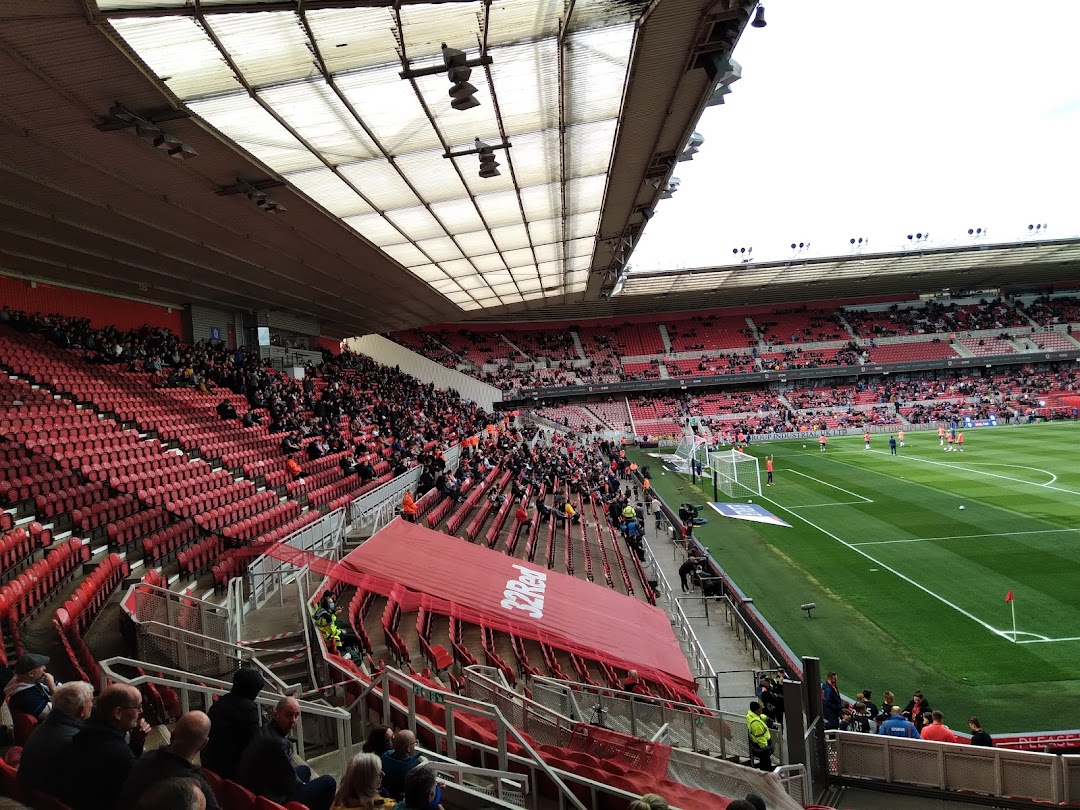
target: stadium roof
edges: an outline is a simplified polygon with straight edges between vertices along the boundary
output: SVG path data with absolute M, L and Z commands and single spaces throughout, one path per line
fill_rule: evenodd
M 718 80 L 712 55 L 728 56 L 748 20 L 748 5 L 738 0 L 470 0 L 430 3 L 365 0 L 38 0 L 5 14 L 0 45 L 0 272 L 90 287 L 167 303 L 212 303 L 244 309 L 285 309 L 316 316 L 328 335 L 340 336 L 487 314 L 530 311 L 598 298 L 607 271 L 626 255 Z M 134 128 L 106 132 L 117 101 L 198 152 L 196 160 L 173 160 Z M 472 77 L 480 107 L 450 110 L 442 42 L 475 60 Z M 477 154 L 444 156 L 472 149 L 476 138 L 500 147 L 501 176 L 480 179 Z M 285 212 L 270 216 L 254 204 L 268 194 Z

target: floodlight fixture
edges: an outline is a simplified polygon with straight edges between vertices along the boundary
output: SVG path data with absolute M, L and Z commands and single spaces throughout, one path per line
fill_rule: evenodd
M 170 157 L 179 160 L 184 160 L 194 157 L 198 154 L 195 149 L 184 143 L 180 139 L 168 134 L 163 133 L 154 139 L 154 147 L 164 152 Z
M 468 58 L 466 52 L 448 46 L 442 42 L 442 55 L 448 78 L 452 84 L 449 93 L 451 100 L 451 107 L 456 110 L 467 110 L 481 105 L 475 96 L 478 91 L 476 87 L 469 82 L 472 70 L 468 63 Z
M 677 161 L 682 162 L 692 160 L 695 154 L 697 153 L 704 142 L 704 138 L 699 132 L 694 132 L 690 137 L 682 153 L 678 156 Z
M 752 247 L 738 247 L 733 249 L 733 253 L 742 263 L 748 263 L 751 261 Z
M 907 240 L 911 243 L 925 243 L 929 238 L 929 233 L 917 232 L 907 234 Z
M 476 138 L 475 145 L 479 157 L 480 167 L 478 176 L 485 179 L 501 176 L 497 168 L 500 164 L 496 161 L 493 147 Z
M 860 236 L 858 237 L 851 237 L 849 240 L 852 252 L 857 253 L 861 253 L 868 245 L 868 239 L 864 237 Z
M 767 22 L 765 16 L 765 8 L 762 4 L 758 4 L 751 26 L 755 28 L 763 28 L 767 26 Z
M 666 199 L 670 199 L 678 189 L 681 184 L 681 180 L 677 177 L 671 177 L 660 196 L 661 200 Z
M 987 236 L 987 229 L 980 227 L 974 228 L 968 228 L 967 231 L 968 236 L 972 238 L 983 238 Z
M 1044 234 L 1049 226 L 1046 224 L 1029 224 L 1027 228 L 1029 235 L 1036 236 Z

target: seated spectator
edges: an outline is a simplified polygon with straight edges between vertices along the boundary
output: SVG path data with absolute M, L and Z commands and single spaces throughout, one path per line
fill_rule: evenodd
M 438 783 L 433 769 L 424 765 L 414 768 L 408 772 L 404 779 L 404 788 L 403 799 L 397 806 L 398 810 L 443 810 L 441 803 L 441 787 Z
M 142 717 L 142 697 L 137 687 L 121 684 L 111 684 L 101 692 L 90 717 L 82 729 L 75 734 L 68 750 L 61 799 L 74 810 L 115 810 L 122 786 L 137 763 L 150 727 Z
M 302 468 L 294 457 L 290 457 L 286 463 L 286 468 L 292 479 L 293 480 L 297 480 L 303 477 L 304 475 Z
M 6 685 L 4 691 L 11 712 L 21 712 L 42 721 L 48 717 L 52 704 L 52 695 L 57 686 L 53 676 L 45 670 L 50 661 L 48 656 L 31 653 L 26 653 L 19 657 L 15 663 L 13 676 Z
M 355 458 L 345 454 L 338 462 L 344 476 L 349 477 L 355 473 Z
M 400 799 L 404 794 L 406 775 L 412 770 L 423 763 L 423 759 L 415 751 L 417 742 L 414 734 L 406 728 L 395 733 L 393 740 L 393 748 L 382 754 L 383 784 L 382 792 L 395 799 Z
M 239 417 L 233 404 L 227 399 L 224 399 L 217 405 L 216 410 L 221 419 L 226 420 L 233 420 Z
M 435 480 L 430 468 L 425 467 L 420 476 L 417 482 L 416 488 L 416 492 L 421 495 L 425 494 L 428 491 L 434 486 Z
M 640 695 L 645 695 L 646 693 L 644 685 L 641 681 L 637 670 L 629 670 L 626 678 L 623 683 L 623 690 Z
M 248 428 L 261 425 L 261 417 L 254 408 L 246 412 L 242 420 L 243 427 Z
M 381 757 L 384 752 L 392 749 L 393 745 L 393 730 L 388 726 L 379 725 L 374 727 L 370 732 L 361 750 L 366 753 L 373 753 Z
M 326 449 L 319 439 L 316 439 L 309 443 L 306 450 L 309 460 L 313 461 L 317 460 L 325 455 L 325 449 Z
M 209 717 L 201 711 L 189 711 L 180 717 L 172 730 L 170 744 L 146 754 L 134 767 L 124 784 L 116 805 L 119 810 L 134 810 L 153 785 L 172 779 L 192 780 L 203 793 L 206 810 L 218 810 L 217 800 L 194 761 L 208 741 L 211 724 Z
M 302 449 L 302 443 L 300 437 L 296 434 L 289 434 L 282 440 L 281 447 L 282 451 L 288 455 L 298 452 Z
M 375 471 L 371 464 L 366 461 L 361 460 L 354 466 L 354 470 L 359 477 L 361 484 L 366 484 L 375 477 Z
M 529 514 L 525 507 L 519 506 L 515 513 L 515 518 L 518 523 L 523 524 L 527 523 L 529 520 Z
M 580 523 L 580 518 L 573 506 L 569 501 L 566 501 L 563 507 L 563 517 L 570 522 L 574 524 Z
M 266 684 L 263 675 L 256 669 L 244 667 L 233 674 L 231 691 L 217 700 L 210 708 L 208 713 L 211 723 L 208 743 L 201 755 L 202 764 L 224 778 L 233 779 L 242 753 L 260 727 L 259 711 L 255 699 Z
M 355 756 L 348 766 L 333 802 L 332 810 L 375 810 L 394 808 L 395 802 L 391 799 L 381 796 L 379 792 L 382 781 L 381 757 L 373 753 L 360 753 Z
M 155 783 L 147 789 L 138 803 L 134 806 L 134 810 L 205 810 L 212 806 L 213 794 L 204 786 L 190 778 L 174 777 Z
M 300 720 L 300 706 L 295 698 L 288 697 L 280 699 L 273 712 L 270 722 L 258 730 L 244 751 L 236 772 L 236 781 L 258 795 L 284 805 L 292 801 L 300 802 L 312 810 L 329 810 L 336 791 L 336 783 L 332 776 L 324 775 L 313 778 L 310 768 L 304 763 L 294 764 L 294 750 L 289 735 Z
M 669 810 L 669 803 L 662 796 L 652 793 L 642 795 L 639 799 L 631 801 L 626 810 Z
M 53 696 L 53 709 L 46 720 L 35 728 L 24 746 L 18 770 L 18 780 L 23 787 L 58 795 L 60 786 L 56 778 L 57 763 L 63 761 L 72 739 L 89 717 L 93 706 L 93 688 L 87 682 L 75 681 L 58 686 Z

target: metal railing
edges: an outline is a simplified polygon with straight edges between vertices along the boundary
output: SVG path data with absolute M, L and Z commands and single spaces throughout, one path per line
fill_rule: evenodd
M 233 643 L 237 640 L 228 607 L 164 587 L 139 582 L 132 585 L 121 603 L 124 610 L 137 622 L 156 622 L 185 630 L 224 642 Z
M 912 787 L 941 799 L 959 792 L 972 793 L 993 798 L 1013 798 L 1055 804 L 1073 804 L 1080 800 L 1080 756 L 975 746 L 827 730 L 825 735 L 829 769 L 832 776 L 843 781 Z
M 276 595 L 283 605 L 283 588 L 308 569 L 280 559 L 273 555 L 265 554 L 256 558 L 247 569 L 250 592 L 245 609 L 245 614 L 263 607 Z M 338 509 L 326 514 L 318 520 L 299 529 L 281 540 L 277 545 L 285 545 L 333 560 L 337 560 L 343 546 L 345 533 L 345 509 Z
M 128 684 L 137 687 L 144 684 L 172 687 L 179 695 L 181 709 L 184 713 L 196 708 L 207 712 L 215 698 L 230 692 L 232 685 L 230 681 L 198 675 L 173 668 L 122 657 L 113 657 L 100 662 L 103 681 Z M 305 731 L 309 736 L 314 729 L 315 743 L 322 747 L 331 746 L 339 755 L 340 773 L 345 773 L 352 744 L 352 715 L 344 709 L 332 706 L 324 701 L 299 700 L 302 720 L 296 726 L 297 755 L 306 760 L 307 746 Z M 265 709 L 272 709 L 285 695 L 263 689 L 255 699 L 256 703 Z M 151 670 L 143 675 L 129 677 L 118 672 L 116 666 Z
M 259 669 L 267 682 L 282 694 L 290 694 L 298 691 L 299 685 L 288 685 L 258 659 L 256 653 L 251 649 L 180 628 L 154 621 L 140 621 L 136 619 L 137 625 L 139 656 L 149 663 L 159 666 L 175 665 L 184 670 L 199 675 L 229 677 L 241 664 Z
M 620 697 L 615 693 L 616 698 L 630 703 L 629 708 L 609 703 L 598 713 L 603 719 L 602 727 L 623 732 L 622 728 L 608 721 L 619 715 L 631 717 L 638 737 L 650 738 L 663 734 L 668 743 L 685 747 L 667 749 L 666 777 L 682 784 L 726 796 L 742 796 L 752 791 L 768 799 L 770 808 L 802 807 L 789 802 L 788 796 L 797 799 L 795 775 L 804 773 L 802 766 L 785 766 L 790 786 L 778 775 L 766 774 L 749 767 L 726 761 L 724 757 L 745 756 L 749 749 L 744 718 L 685 704 L 672 704 L 665 714 L 649 710 L 658 708 L 643 701 Z M 580 722 L 591 722 L 587 716 L 569 714 L 558 709 L 560 705 L 575 713 L 582 703 L 591 707 L 593 698 L 604 701 L 610 691 L 588 687 L 578 691 L 578 685 L 547 678 L 534 678 L 531 683 L 533 699 L 526 698 L 510 688 L 499 669 L 473 665 L 465 669 L 466 691 L 469 696 L 497 705 L 504 716 L 538 740 L 565 747 L 575 735 L 580 736 Z M 693 741 L 703 743 L 719 738 L 721 747 L 710 749 L 708 756 L 691 749 Z M 700 713 L 691 719 L 689 709 L 696 709 Z M 547 704 L 548 699 L 557 704 L 555 708 Z
M 569 805 L 579 810 L 586 810 L 585 806 L 566 784 L 561 776 L 545 762 L 525 736 L 505 718 L 498 707 L 467 697 L 435 689 L 386 666 L 368 685 L 330 659 L 329 664 L 361 687 L 361 692 L 350 706 L 350 712 L 359 707 L 366 707 L 370 696 L 378 698 L 382 709 L 382 718 L 385 724 L 398 727 L 405 725 L 415 734 L 421 724 L 444 748 L 449 759 L 458 760 L 458 746 L 494 753 L 499 771 L 508 771 L 510 761 L 528 765 L 532 784 L 540 773 L 554 785 L 559 794 L 559 808 Z M 472 739 L 458 737 L 454 718 L 479 718 L 493 723 L 495 727 L 495 745 L 491 746 Z M 443 727 L 435 726 L 417 713 L 417 700 L 439 705 L 444 715 Z M 522 749 L 523 755 L 512 755 L 506 744 L 511 740 Z M 395 718 L 396 713 L 405 715 Z M 403 693 L 404 703 L 399 699 Z

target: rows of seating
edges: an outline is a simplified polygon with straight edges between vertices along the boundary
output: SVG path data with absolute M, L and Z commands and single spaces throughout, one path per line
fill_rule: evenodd
M 1080 324 L 1080 298 L 1061 296 L 1024 303 L 996 299 L 970 303 L 904 301 L 885 308 L 846 307 L 704 312 L 653 322 L 626 323 L 609 318 L 567 328 L 532 325 L 502 333 L 513 342 L 518 334 L 522 347 L 555 347 L 548 351 L 524 349 L 532 357 L 549 357 L 565 367 L 554 369 L 538 367 L 525 371 L 505 369 L 494 375 L 479 369 L 487 362 L 512 360 L 497 333 L 438 327 L 433 334 L 415 330 L 390 336 L 414 350 L 452 366 L 464 357 L 476 367 L 466 371 L 503 389 L 530 386 L 599 384 L 660 376 L 656 363 L 664 362 L 670 375 L 755 371 L 760 367 L 789 369 L 807 366 L 840 366 L 944 359 L 958 355 L 947 347 L 950 341 L 969 339 L 970 333 L 1006 330 L 1025 337 L 1056 324 Z M 576 331 L 589 366 L 571 369 L 571 361 L 580 358 L 572 336 Z M 1072 340 L 1049 340 L 1062 350 L 1077 349 Z M 808 343 L 825 343 L 792 357 L 786 355 Z M 876 345 L 882 338 L 915 338 L 910 342 Z M 761 350 L 763 358 L 739 351 L 747 349 Z M 936 336 L 942 341 L 929 349 L 927 339 Z M 680 352 L 696 353 L 691 357 L 671 357 Z M 446 358 L 448 345 L 459 354 Z M 661 324 L 669 339 L 665 345 Z
M 51 530 L 43 528 L 40 523 L 33 522 L 26 526 L 15 527 L 0 536 L 0 582 L 12 578 L 21 570 L 29 565 L 36 551 L 48 547 L 52 542 Z
M 17 654 L 22 654 L 20 637 L 16 626 L 48 602 L 62 584 L 81 571 L 82 565 L 90 560 L 91 552 L 89 547 L 76 537 L 51 546 L 43 557 L 24 570 L 0 589 L 0 626 L 6 625 Z M 0 664 L 7 663 L 4 643 L 0 643 Z

